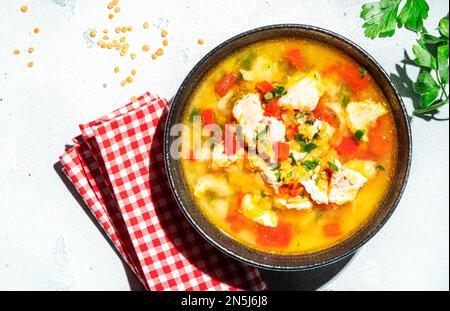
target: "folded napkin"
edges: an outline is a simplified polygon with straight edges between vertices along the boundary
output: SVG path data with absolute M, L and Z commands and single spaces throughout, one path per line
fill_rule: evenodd
M 258 270 L 233 259 L 213 247 L 192 228 L 177 206 L 170 189 L 165 171 L 163 157 L 163 136 L 168 104 L 165 100 L 147 93 L 135 101 L 97 120 L 80 126 L 82 134 L 74 139 L 74 146 L 68 149 L 60 158 L 64 171 L 120 254 L 147 290 L 264 290 L 266 286 Z

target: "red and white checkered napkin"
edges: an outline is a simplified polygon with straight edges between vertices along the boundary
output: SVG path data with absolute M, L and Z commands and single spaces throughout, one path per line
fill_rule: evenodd
M 66 173 L 124 259 L 145 287 L 150 290 L 261 290 L 267 288 L 257 269 L 234 260 L 213 247 L 192 228 L 177 206 L 168 184 L 163 161 L 163 135 L 166 116 L 167 101 L 147 93 L 134 102 L 89 124 L 80 126 L 82 134 L 74 139 L 75 145 L 60 157 Z

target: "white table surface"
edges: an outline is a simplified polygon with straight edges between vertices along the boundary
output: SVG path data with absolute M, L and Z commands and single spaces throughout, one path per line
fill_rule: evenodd
M 71 0 L 2 0 L 0 7 L 0 290 L 129 290 L 130 286 L 122 262 L 65 186 L 53 168 L 64 148 L 78 132 L 78 124 L 89 121 L 126 103 L 133 96 L 150 90 L 168 98 L 175 93 L 183 78 L 198 60 L 211 49 L 226 39 L 243 31 L 269 24 L 293 22 L 320 26 L 342 34 L 365 48 L 390 73 L 396 73 L 396 66 L 403 58 L 405 49 L 409 52 L 415 37 L 413 33 L 401 29 L 393 38 L 371 40 L 364 37 L 359 16 L 361 1 L 285 1 L 228 0 L 224 1 L 193 0 L 187 1 L 163 0 L 147 0 L 120 1 L 122 12 L 111 21 L 107 17 L 107 1 Z M 319 289 L 326 290 L 449 290 L 449 121 L 425 121 L 415 117 L 412 121 L 413 159 L 409 184 L 397 210 L 381 231 L 357 253 L 342 271 Z M 89 48 L 83 34 L 90 29 L 110 29 L 123 24 L 135 26 L 129 42 L 139 52 L 136 61 L 96 47 Z M 169 44 L 164 57 L 152 62 L 148 53 L 144 58 L 140 48 L 147 41 L 154 50 L 161 42 L 157 26 L 164 27 L 169 31 Z M 433 1 L 426 26 L 432 30 L 449 10 L 447 1 Z M 139 71 L 134 83 L 122 88 L 119 83 L 133 67 Z M 25 14 L 18 10 L 22 4 L 28 4 L 30 10 Z M 145 32 L 141 25 L 147 20 L 153 25 Z M 112 72 L 115 65 L 121 66 L 122 73 L 118 75 Z M 25 52 L 30 45 L 36 48 L 32 55 Z M 25 65 L 31 59 L 36 64 L 30 69 Z M 410 76 L 414 78 L 418 71 L 407 69 Z M 405 98 L 406 105 L 411 112 L 411 99 Z M 198 37 L 205 40 L 203 47 L 196 43 Z M 12 54 L 16 47 L 23 52 L 18 56 Z M 42 31 L 37 35 L 32 32 L 37 25 Z M 448 109 L 443 109 L 441 116 L 448 117 Z

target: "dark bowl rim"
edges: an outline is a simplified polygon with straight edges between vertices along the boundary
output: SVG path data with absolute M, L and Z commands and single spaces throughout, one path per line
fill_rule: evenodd
M 277 271 L 305 271 L 332 264 L 341 260 L 351 255 L 370 240 L 385 224 L 396 209 L 407 185 L 411 168 L 412 152 L 412 137 L 409 117 L 403 101 L 389 76 L 380 64 L 367 52 L 361 47 L 349 39 L 337 33 L 320 27 L 304 24 L 286 23 L 288 24 L 276 24 L 263 26 L 243 32 L 223 42 L 214 48 L 198 61 L 185 78 L 179 88 L 176 94 L 171 101 L 164 132 L 164 157 L 165 167 L 171 189 L 174 196 L 179 207 L 192 226 L 194 227 L 199 234 L 215 247 L 229 256 L 242 262 L 259 268 Z M 185 207 L 178 193 L 172 172 L 169 164 L 170 150 L 169 146 L 170 128 L 172 124 L 173 114 L 184 89 L 189 83 L 200 67 L 205 63 L 216 53 L 229 44 L 250 35 L 270 30 L 284 29 L 288 28 L 319 32 L 339 40 L 348 45 L 368 59 L 385 78 L 398 102 L 402 112 L 401 116 L 406 125 L 408 147 L 405 174 L 402 185 L 391 207 L 379 224 L 362 239 L 348 250 L 326 260 L 307 265 L 291 266 L 279 266 L 264 264 L 249 259 L 241 256 L 223 246 L 201 229 Z

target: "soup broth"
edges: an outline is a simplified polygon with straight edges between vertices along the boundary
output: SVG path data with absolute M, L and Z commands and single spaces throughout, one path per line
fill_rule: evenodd
M 288 255 L 309 253 L 331 247 L 361 228 L 377 208 L 387 192 L 396 163 L 396 130 L 389 104 L 380 89 L 367 71 L 343 53 L 327 45 L 310 40 L 281 39 L 254 44 L 236 52 L 215 66 L 200 84 L 191 99 L 184 116 L 183 123 L 188 130 L 183 132 L 181 150 L 185 157 L 181 159 L 185 180 L 198 206 L 208 219 L 224 233 L 246 246 L 266 252 Z M 194 128 L 198 122 L 201 126 L 216 125 L 222 132 L 211 137 L 209 130 L 204 131 L 200 141 L 195 142 Z M 205 146 L 206 141 L 213 142 L 214 146 Z M 231 130 L 226 128 L 226 124 L 232 124 Z

